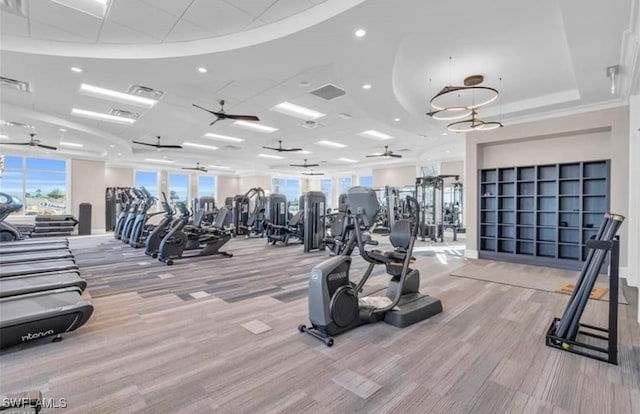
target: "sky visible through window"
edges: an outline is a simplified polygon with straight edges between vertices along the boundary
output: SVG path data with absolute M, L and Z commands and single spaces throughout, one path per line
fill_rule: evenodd
M 215 199 L 216 193 L 216 177 L 212 176 L 200 175 L 198 178 L 198 193 L 197 198 L 205 197 L 214 197 Z
M 367 175 L 369 176 L 360 176 L 359 179 L 359 184 L 360 186 L 369 187 L 373 187 L 373 176 Z
M 159 198 L 158 179 L 158 173 L 149 171 L 135 171 L 134 186 L 137 187 L 144 187 L 153 197 Z
M 186 203 L 187 207 L 190 205 L 188 201 L 189 197 L 189 177 L 187 174 L 173 173 L 169 173 L 168 178 L 169 198 L 171 203 L 174 204 L 179 201 Z

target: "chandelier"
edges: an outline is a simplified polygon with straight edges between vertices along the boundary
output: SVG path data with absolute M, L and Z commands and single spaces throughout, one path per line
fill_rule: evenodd
M 502 123 L 495 121 L 485 121 L 479 118 L 477 109 L 491 103 L 497 99 L 499 94 L 498 90 L 494 88 L 480 85 L 484 79 L 483 75 L 473 75 L 464 79 L 464 86 L 446 86 L 430 99 L 430 104 L 432 111 L 426 114 L 437 120 L 454 121 L 447 125 L 447 129 L 452 132 L 468 132 L 476 130 L 490 130 L 502 127 Z

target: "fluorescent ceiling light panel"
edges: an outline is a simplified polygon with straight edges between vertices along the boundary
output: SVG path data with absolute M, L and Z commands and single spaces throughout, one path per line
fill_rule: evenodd
M 233 142 L 240 142 L 244 141 L 244 139 L 228 136 L 210 133 L 207 133 L 203 136 L 212 139 L 219 140 Z
M 216 169 L 230 170 L 233 168 L 228 166 L 214 165 L 208 165 L 207 168 Z
M 347 147 L 347 145 L 331 141 L 325 140 L 320 140 L 322 141 L 318 141 L 314 144 L 319 145 L 334 148 L 343 148 Z
M 83 146 L 83 144 L 76 143 L 70 142 L 60 142 L 60 144 L 58 145 L 69 147 L 82 148 Z
M 81 84 L 80 90 L 79 92 L 84 95 L 91 96 L 96 98 L 105 99 L 121 103 L 133 105 L 148 108 L 153 107 L 158 101 L 154 99 L 129 94 L 87 84 Z
M 307 108 L 287 102 L 283 102 L 278 104 L 271 108 L 271 110 L 277 112 L 294 117 L 306 120 L 314 120 L 325 116 L 326 114 Z
M 183 142 L 182 145 L 185 146 L 195 148 L 211 150 L 216 150 L 219 148 L 218 147 L 206 145 L 195 143 L 187 142 Z
M 255 131 L 266 133 L 272 133 L 279 130 L 278 129 L 270 126 L 260 124 L 253 121 L 236 121 L 231 125 L 237 127 Z
M 379 140 L 386 140 L 393 139 L 394 137 L 384 133 L 374 130 L 367 130 L 356 134 L 363 137 L 376 139 Z
M 283 159 L 283 157 L 281 156 L 272 155 L 268 154 L 264 154 L 260 153 L 262 154 L 258 154 L 258 157 L 274 159 Z
M 146 158 L 145 161 L 152 162 L 163 163 L 172 164 L 176 162 L 174 160 L 160 159 L 150 158 Z
M 126 124 L 130 125 L 136 122 L 135 119 L 120 117 L 112 115 L 90 111 L 74 108 L 71 110 L 71 114 L 82 117 L 93 119 L 113 122 Z
M 108 6 L 109 0 L 52 0 L 52 1 L 61 5 L 101 19 L 105 17 L 106 11 Z
M 78 67 L 71 67 L 70 70 L 76 73 L 82 73 L 83 71 L 84 70 Z
M 338 161 L 341 161 L 351 163 L 357 163 L 358 161 L 353 159 L 345 158 L 338 158 Z

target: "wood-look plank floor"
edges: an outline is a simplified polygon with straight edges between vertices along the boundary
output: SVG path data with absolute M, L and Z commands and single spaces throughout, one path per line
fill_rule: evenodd
M 630 306 L 620 306 L 620 366 L 613 366 L 545 347 L 544 334 L 552 318 L 561 313 L 568 297 L 561 294 L 450 276 L 450 272 L 465 263 L 459 246 L 418 244 L 415 267 L 421 270 L 423 292 L 443 300 L 444 313 L 402 330 L 382 323 L 360 327 L 337 337 L 333 349 L 295 329 L 298 324 L 307 322 L 306 279 L 310 269 L 328 256 L 326 252 L 304 254 L 300 246 L 266 246 L 261 239 L 232 240 L 225 248 L 236 257 L 184 260 L 168 267 L 105 236 L 71 239 L 96 312 L 87 324 L 58 343 L 39 343 L 7 350 L 0 355 L 0 390 L 2 394 L 37 388 L 47 397 L 68 399 L 68 409 L 42 411 L 77 413 L 208 413 L 349 413 L 640 413 L 640 327 L 635 321 L 638 299 L 635 290 L 624 288 Z M 365 400 L 334 380 L 348 371 L 382 387 Z M 599 325 L 606 324 L 606 302 L 591 300 L 583 320 Z M 370 281 L 375 287 L 386 284 L 383 268 Z M 254 335 L 246 326 L 261 326 L 257 321 L 272 329 Z M 359 275 L 366 264 L 354 257 L 353 276 Z

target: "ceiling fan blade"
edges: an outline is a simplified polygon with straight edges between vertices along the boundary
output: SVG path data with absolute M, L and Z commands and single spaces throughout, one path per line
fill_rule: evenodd
M 321 165 L 317 164 L 290 164 L 290 166 L 295 167 L 309 168 L 310 167 L 318 167 Z
M 207 171 L 209 170 L 202 168 L 198 171 L 204 172 L 207 173 L 205 172 L 209 172 Z
M 152 147 L 158 147 L 158 144 L 153 144 L 142 142 L 136 141 L 132 141 L 132 143 L 136 144 L 149 146 Z
M 57 148 L 55 147 L 42 144 L 36 143 L 35 146 L 51 150 L 57 150 Z
M 398 158 L 402 158 L 402 155 L 396 154 L 390 153 L 392 154 L 387 154 L 391 157 Z
M 294 152 L 301 151 L 304 149 L 300 148 L 282 148 L 281 151 L 286 152 Z
M 282 150 L 281 148 L 271 147 L 263 146 L 264 149 L 275 150 L 273 151 L 281 152 Z
M 249 115 L 237 115 L 229 114 L 225 114 L 224 118 L 232 119 L 236 120 L 255 121 L 259 121 L 259 119 L 257 116 Z
M 218 116 L 220 116 L 220 113 L 218 112 L 213 111 L 200 106 L 195 104 L 192 104 L 193 106 L 209 113 Z
M 312 176 L 316 176 L 325 175 L 324 173 L 302 173 L 302 175 Z
M 367 155 L 365 156 L 371 158 L 374 157 L 380 157 L 384 155 L 385 154 L 369 154 L 371 155 Z
M 30 142 L 26 142 L 28 143 L 0 143 L 0 145 L 19 145 L 26 146 L 24 145 L 28 146 L 33 144 Z
M 183 147 L 179 145 L 156 145 L 157 148 L 177 149 L 182 149 Z
M 183 167 L 180 169 L 187 170 L 199 170 L 198 168 L 192 167 Z

